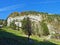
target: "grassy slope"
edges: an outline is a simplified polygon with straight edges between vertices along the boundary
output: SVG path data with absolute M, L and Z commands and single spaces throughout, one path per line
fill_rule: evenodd
M 54 40 L 55 39 L 52 40 L 51 38 L 51 40 L 47 42 L 48 41 L 42 41 L 43 39 L 39 37 L 35 36 L 32 36 L 30 37 L 32 41 L 32 43 L 31 43 L 27 40 L 26 36 L 20 29 L 20 31 L 9 29 L 11 28 L 2 28 L 4 29 L 0 29 L 0 37 L 1 41 L 0 39 L 0 45 L 2 45 L 4 42 L 4 45 L 28 45 L 28 44 L 31 45 L 56 45 L 56 44 L 60 45 L 59 41 L 60 43 L 60 41 Z M 7 44 L 5 44 L 5 43 L 6 43 Z

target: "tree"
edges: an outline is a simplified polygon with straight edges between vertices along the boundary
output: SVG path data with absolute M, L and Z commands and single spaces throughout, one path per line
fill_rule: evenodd
M 18 23 L 18 32 L 19 30 L 19 21 Z
M 4 25 L 3 24 L 4 19 L 0 19 L 0 25 Z
M 22 28 L 25 34 L 28 35 L 28 40 L 32 32 L 31 27 L 32 29 L 31 24 L 31 19 L 30 21 L 29 17 L 27 17 L 23 19 L 22 24 Z
M 4 20 L 3 22 L 3 26 L 6 27 L 7 25 L 7 20 Z
M 15 20 L 11 22 L 10 26 L 12 29 L 16 29 L 16 27 Z

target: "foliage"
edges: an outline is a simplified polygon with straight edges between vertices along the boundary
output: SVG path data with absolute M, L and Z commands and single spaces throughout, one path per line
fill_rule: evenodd
M 60 34 L 58 33 L 54 34 L 52 34 L 52 38 L 59 39 L 60 39 Z
M 49 36 L 49 31 L 47 26 L 46 23 L 42 22 L 41 23 L 42 28 L 43 32 L 43 35 L 47 36 L 48 34 Z
M 13 29 L 16 29 L 16 26 L 15 21 L 13 21 L 10 23 L 10 27 Z
M 49 13 L 44 12 L 46 13 L 42 12 L 32 11 L 23 11 L 25 12 L 17 13 L 19 12 L 14 12 L 9 15 L 8 17 L 13 17 L 20 16 L 32 14 L 33 15 L 42 14 L 43 15 L 47 15 Z
M 19 13 L 17 12 L 13 12 L 15 13 L 11 13 L 8 17 L 14 17 L 19 16 Z
M 25 34 L 30 35 L 31 35 L 31 22 L 29 18 L 29 17 L 25 18 L 24 18 L 22 22 L 22 28 L 25 33 Z
M 4 19 L 0 19 L 0 25 L 4 25 L 3 24 Z
M 7 20 L 4 20 L 3 25 L 4 27 L 7 26 Z

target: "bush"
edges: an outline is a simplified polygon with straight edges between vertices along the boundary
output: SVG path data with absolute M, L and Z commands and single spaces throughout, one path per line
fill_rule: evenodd
M 15 20 L 14 22 L 13 20 L 10 24 L 10 27 L 15 30 L 16 28 Z
M 53 35 L 52 38 L 59 39 L 60 39 L 60 34 L 57 33 Z
M 46 23 L 42 22 L 41 23 L 42 29 L 43 31 L 43 35 L 47 36 L 48 34 L 49 36 L 49 31 Z

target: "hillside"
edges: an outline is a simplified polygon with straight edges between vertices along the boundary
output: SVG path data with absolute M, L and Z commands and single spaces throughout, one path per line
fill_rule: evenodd
M 20 31 L 14 30 L 10 29 L 12 28 L 5 28 L 7 27 L 0 29 L 0 45 L 60 45 L 59 41 L 60 42 L 59 40 L 56 40 L 52 39 L 48 41 L 44 41 L 43 38 L 42 38 L 35 36 L 31 36 L 30 39 L 32 42 L 29 42 L 25 34 L 24 35 L 20 29 Z
M 22 13 L 15 12 L 10 14 L 7 20 L 7 23 L 8 27 L 11 23 L 9 22 L 12 22 L 14 20 L 16 25 L 18 26 L 18 21 L 19 23 L 20 28 L 21 26 L 21 21 L 27 16 L 30 18 L 32 26 L 32 30 L 33 34 L 37 35 L 36 34 L 39 36 L 43 35 L 47 35 L 51 34 L 49 35 L 55 34 L 53 35 L 58 34 L 60 35 L 60 27 L 59 29 L 60 25 L 60 15 L 56 14 L 50 14 L 42 12 L 31 11 L 27 11 L 25 12 L 20 12 Z M 48 32 L 48 33 L 47 34 L 47 32 Z

